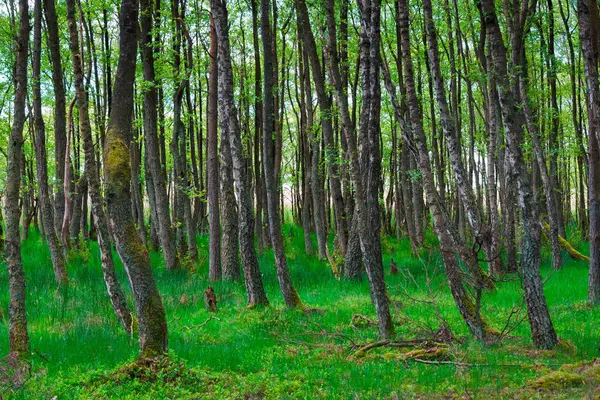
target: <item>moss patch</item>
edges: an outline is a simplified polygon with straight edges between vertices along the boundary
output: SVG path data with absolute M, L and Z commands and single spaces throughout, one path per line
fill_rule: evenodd
M 529 382 L 528 385 L 531 388 L 541 390 L 555 390 L 576 387 L 584 384 L 584 377 L 579 374 L 558 370 L 560 371 L 555 371 Z

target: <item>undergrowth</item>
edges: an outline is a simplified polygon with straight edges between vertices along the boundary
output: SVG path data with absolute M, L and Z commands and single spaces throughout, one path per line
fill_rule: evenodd
M 154 361 L 136 360 L 138 342 L 121 328 L 113 312 L 103 282 L 97 245 L 92 242 L 70 256 L 68 269 L 72 285 L 58 292 L 54 285 L 49 250 L 34 230 L 21 249 L 27 282 L 27 306 L 32 349 L 30 375 L 23 387 L 4 388 L 4 398 L 150 398 L 273 398 L 533 398 L 554 397 L 577 398 L 592 394 L 597 375 L 568 365 L 591 363 L 598 354 L 598 331 L 600 311 L 587 305 L 587 264 L 564 258 L 564 269 L 554 272 L 549 269 L 545 250 L 542 274 L 546 277 L 545 292 L 556 329 L 564 344 L 549 352 L 532 347 L 518 276 L 506 277 L 494 291 L 484 293 L 482 311 L 494 328 L 502 329 L 510 315 L 514 324 L 503 342 L 485 347 L 471 339 L 454 305 L 436 252 L 423 248 L 419 259 L 412 256 L 408 240 L 383 239 L 384 263 L 398 340 L 413 340 L 428 337 L 448 323 L 454 340 L 439 348 L 440 354 L 421 348 L 401 349 L 379 346 L 355 358 L 356 349 L 378 340 L 374 313 L 366 280 L 355 282 L 335 279 L 328 264 L 304 253 L 302 229 L 288 224 L 284 228 L 288 261 L 294 282 L 305 305 L 320 312 L 309 313 L 285 308 L 277 284 L 272 252 L 260 255 L 260 265 L 271 306 L 248 311 L 243 282 L 207 282 L 208 238 L 199 236 L 199 261 L 193 268 L 174 272 L 165 270 L 159 253 L 150 255 L 167 314 L 169 330 L 169 356 Z M 8 280 L 5 267 L 0 272 L 0 354 L 8 353 Z M 213 316 L 204 309 L 202 292 L 213 285 L 218 301 L 219 313 Z M 131 306 L 132 296 L 119 258 L 115 255 L 116 269 Z M 566 379 L 567 384 L 540 384 L 548 375 Z M 388 274 L 391 257 L 397 263 L 400 274 Z M 576 242 L 578 250 L 587 253 L 586 243 Z M 430 248 L 435 248 L 434 240 L 430 239 Z M 412 350 L 417 356 L 405 355 Z

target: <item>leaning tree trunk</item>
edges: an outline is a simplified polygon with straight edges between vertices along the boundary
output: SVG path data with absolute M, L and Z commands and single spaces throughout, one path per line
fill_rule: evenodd
M 526 121 L 526 125 L 531 136 L 535 155 L 541 178 L 545 197 L 550 230 L 549 234 L 551 246 L 552 262 L 554 270 L 560 269 L 562 262 L 558 237 L 559 237 L 559 218 L 557 214 L 563 212 L 559 209 L 556 209 L 557 204 L 554 189 L 552 177 L 547 168 L 542 146 L 540 142 L 538 128 L 535 122 L 529 103 L 529 97 L 527 91 L 526 79 L 522 77 L 520 80 L 520 86 L 522 106 Z
M 27 93 L 27 66 L 29 34 L 28 0 L 19 0 L 19 29 L 15 45 L 16 55 L 14 71 L 14 80 L 15 92 L 13 112 L 13 123 L 9 139 L 7 159 L 8 165 L 6 180 L 6 201 L 5 205 L 6 219 L 6 260 L 8 272 L 10 301 L 9 306 L 9 348 L 11 353 L 21 357 L 26 357 L 30 350 L 25 303 L 25 278 L 22 266 L 19 225 L 20 216 L 19 201 L 21 173 L 21 158 L 23 139 L 23 129 L 25 121 L 25 105 Z
M 456 255 L 459 255 L 468 266 L 474 277 L 478 298 L 483 287 L 483 283 L 477 274 L 473 274 L 473 270 L 478 267 L 476 255 L 472 254 L 462 241 L 447 212 L 444 202 L 436 188 L 433 174 L 431 170 L 428 148 L 422 121 L 422 112 L 419 105 L 415 87 L 409 28 L 409 14 L 407 0 L 398 0 L 399 26 L 405 87 L 406 88 L 409 122 L 405 122 L 404 132 L 408 129 L 413 130 L 413 137 L 404 133 L 404 139 L 407 145 L 412 147 L 422 173 L 423 184 L 427 198 L 427 204 L 433 218 L 435 232 L 439 239 L 444 261 L 444 266 L 454 300 L 460 313 L 473 336 L 479 340 L 485 341 L 492 338 L 495 333 L 480 314 L 479 305 L 465 288 L 463 276 L 457 265 Z M 403 121 L 388 72 L 384 76 L 387 88 L 399 120 Z
M 152 356 L 167 352 L 167 326 L 164 308 L 156 284 L 151 266 L 148 252 L 141 242 L 132 217 L 130 183 L 131 169 L 129 151 L 132 125 L 133 105 L 133 85 L 135 78 L 137 47 L 138 15 L 138 0 L 122 0 L 119 22 L 120 30 L 119 44 L 120 50 L 119 61 L 115 79 L 110 116 L 104 149 L 104 159 L 106 183 L 106 195 L 112 231 L 114 236 L 117 250 L 122 260 L 132 288 L 139 322 L 139 331 L 140 357 Z
M 441 125 L 446 141 L 446 145 L 454 173 L 458 194 L 465 210 L 468 222 L 475 236 L 475 240 L 482 245 L 487 259 L 492 261 L 498 256 L 493 250 L 492 239 L 488 225 L 484 223 L 478 206 L 473 188 L 464 166 L 461 155 L 461 145 L 459 141 L 459 132 L 456 119 L 451 116 L 451 112 L 446 99 L 446 93 L 440 63 L 437 34 L 433 19 L 431 0 L 424 0 L 423 7 L 428 45 L 428 57 L 435 90 L 435 97 L 438 105 Z
M 552 323 L 543 290 L 543 286 L 539 266 L 540 238 L 540 230 L 537 212 L 532 194 L 530 178 L 526 170 L 522 150 L 522 129 L 524 118 L 517 102 L 517 96 L 510 87 L 508 76 L 506 50 L 496 15 L 494 2 L 490 0 L 482 0 L 481 5 L 488 36 L 491 48 L 493 71 L 496 77 L 496 81 L 506 137 L 510 171 L 506 171 L 516 180 L 523 224 L 523 231 L 521 247 L 521 265 L 528 315 L 534 344 L 540 348 L 553 348 L 558 342 L 557 336 Z
M 41 65 L 42 37 L 42 11 L 41 0 L 36 0 L 34 4 L 34 43 L 32 69 L 33 91 L 33 107 L 36 145 L 35 147 L 38 187 L 39 211 L 44 229 L 45 238 L 50 250 L 52 262 L 55 278 L 58 284 L 64 284 L 68 283 L 68 277 L 65 264 L 65 260 L 61 248 L 55 229 L 54 212 L 49 192 L 46 149 L 46 139 L 44 122 L 42 112 L 41 85 L 40 79 Z
M 67 0 L 67 19 L 70 37 L 70 47 L 72 58 L 73 70 L 77 100 L 79 111 L 79 125 L 84 144 L 87 181 L 92 204 L 92 210 L 97 228 L 97 237 L 101 258 L 101 266 L 110 301 L 119 320 L 126 332 L 131 333 L 133 317 L 127 306 L 127 302 L 117 277 L 113 262 L 110 236 L 100 188 L 100 183 L 96 161 L 96 153 L 92 136 L 88 104 L 88 94 L 85 89 L 77 26 L 75 15 L 76 0 Z
M 249 307 L 268 303 L 261 276 L 254 241 L 254 220 L 251 199 L 252 194 L 247 175 L 247 163 L 244 153 L 241 137 L 241 133 L 236 106 L 234 101 L 232 64 L 230 51 L 226 1 L 212 0 L 211 4 L 218 41 L 218 59 L 219 81 L 221 81 L 219 93 L 219 116 L 221 131 L 227 133 L 231 151 L 233 167 L 233 174 L 238 193 L 239 235 L 242 262 Z

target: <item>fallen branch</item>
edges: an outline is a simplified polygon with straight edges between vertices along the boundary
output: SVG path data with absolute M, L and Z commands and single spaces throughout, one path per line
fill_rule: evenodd
M 388 341 L 380 341 L 378 342 L 374 342 L 361 346 L 356 352 L 351 355 L 351 357 L 357 357 L 361 355 L 374 348 L 386 346 L 390 344 L 390 342 Z
M 416 340 L 398 341 L 394 341 L 394 342 L 386 340 L 353 346 L 352 348 L 358 349 L 348 357 L 350 358 L 358 357 L 363 355 L 370 350 L 380 347 L 405 348 L 418 346 L 423 345 L 430 343 L 435 343 L 430 339 L 414 339 Z
M 528 368 L 532 368 L 536 367 L 540 365 L 547 366 L 563 366 L 559 363 L 529 364 L 515 363 L 502 363 L 498 364 L 486 363 L 470 363 L 457 361 L 439 360 L 427 360 L 416 358 L 410 360 L 420 363 L 431 365 L 452 365 L 462 367 L 511 367 Z
M 590 262 L 590 258 L 576 250 L 570 243 L 569 241 L 560 235 L 558 235 L 559 245 L 566 251 L 567 251 L 571 258 L 575 260 L 580 261 Z M 546 237 L 549 237 L 550 228 L 547 222 L 542 222 L 543 231 Z
M 191 326 L 183 326 L 183 328 L 189 331 L 193 329 L 197 329 L 200 328 L 204 326 L 209 322 L 214 319 L 215 320 L 221 321 L 219 318 L 213 315 L 211 315 L 207 320 L 200 324 Z

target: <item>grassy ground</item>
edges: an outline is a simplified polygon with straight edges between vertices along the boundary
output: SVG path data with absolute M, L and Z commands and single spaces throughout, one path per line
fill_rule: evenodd
M 326 264 L 304 254 L 301 230 L 287 225 L 285 231 L 288 259 L 293 279 L 304 303 L 320 311 L 308 313 L 286 310 L 278 290 L 271 252 L 264 254 L 260 261 L 271 307 L 247 311 L 243 283 L 217 283 L 213 285 L 219 301 L 219 312 L 214 319 L 204 310 L 202 294 L 207 287 L 207 237 L 200 238 L 200 263 L 195 271 L 165 272 L 159 254 L 151 254 L 155 273 L 167 312 L 171 359 L 163 361 L 164 365 L 141 367 L 132 364 L 137 352 L 137 342 L 120 328 L 112 311 L 102 278 L 96 244 L 70 259 L 69 270 L 72 283 L 66 292 L 56 292 L 48 250 L 34 231 L 23 247 L 23 258 L 27 281 L 27 302 L 32 352 L 32 376 L 22 388 L 2 388 L 5 396 L 21 398 L 216 398 L 522 398 L 557 396 L 577 398 L 589 395 L 600 382 L 600 376 L 560 366 L 594 359 L 598 352 L 599 310 L 586 306 L 587 264 L 566 259 L 562 271 L 551 273 L 544 263 L 543 273 L 547 280 L 545 290 L 556 329 L 563 342 L 554 351 L 537 351 L 532 347 L 526 319 L 500 344 L 484 347 L 470 339 L 450 296 L 437 255 L 424 250 L 421 259 L 412 258 L 407 241 L 383 240 L 388 288 L 394 305 L 394 316 L 399 339 L 422 338 L 441 325 L 429 292 L 435 293 L 434 303 L 459 339 L 452 344 L 443 359 L 452 363 L 437 365 L 425 364 L 408 359 L 401 349 L 381 347 L 353 357 L 352 343 L 365 343 L 378 340 L 375 326 L 355 327 L 350 323 L 355 313 L 374 319 L 367 282 L 348 282 L 335 280 Z M 501 329 L 514 308 L 521 304 L 520 281 L 513 279 L 498 284 L 498 289 L 483 296 L 483 312 L 494 326 Z M 2 267 L 0 274 L 0 354 L 8 352 L 8 286 L 6 270 Z M 401 271 L 399 275 L 388 275 L 389 257 L 395 258 Z M 122 266 L 117 264 L 119 275 L 131 302 L 131 296 Z M 549 382 L 531 382 L 552 372 L 560 377 Z M 512 320 L 526 318 L 522 309 Z

